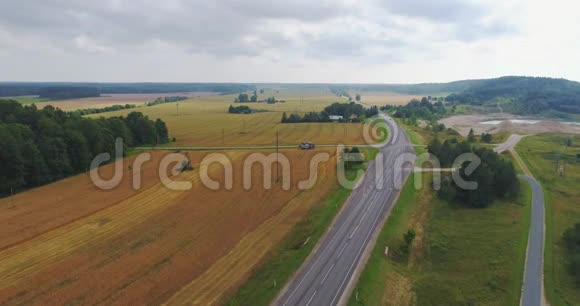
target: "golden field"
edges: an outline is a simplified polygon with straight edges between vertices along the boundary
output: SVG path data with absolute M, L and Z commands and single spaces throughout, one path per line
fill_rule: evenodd
M 0 304 L 26 304 L 31 302 L 47 304 L 111 304 L 115 305 L 167 303 L 181 305 L 186 303 L 217 304 L 242 284 L 270 249 L 282 240 L 295 224 L 303 219 L 312 208 L 320 204 L 328 193 L 336 189 L 335 169 L 336 152 L 329 150 L 331 160 L 319 165 L 318 172 L 320 179 L 314 189 L 302 191 L 297 188 L 297 182 L 308 179 L 310 158 L 319 151 L 282 150 L 292 164 L 290 190 L 284 190 L 280 184 L 274 182 L 272 190 L 263 189 L 261 167 L 253 166 L 253 187 L 245 191 L 241 182 L 243 159 L 252 152 L 242 151 L 226 153 L 234 165 L 234 185 L 232 190 L 211 191 L 201 184 L 198 170 L 179 174 L 173 179 L 193 182 L 193 189 L 188 191 L 171 191 L 162 185 L 156 175 L 157 165 L 166 153 L 154 152 L 152 161 L 143 168 L 144 188 L 135 192 L 131 186 L 132 178 L 129 169 L 121 185 L 111 191 L 101 191 L 92 186 L 87 175 L 78 176 L 0 200 L 0 268 Z M 209 170 L 210 176 L 218 181 L 224 182 L 224 173 L 220 166 L 214 165 Z M 189 152 L 190 159 L 198 162 L 208 153 L 200 152 Z M 112 164 L 102 168 L 104 176 L 112 172 Z
M 305 90 L 277 89 L 267 89 L 263 94 L 259 94 L 259 99 L 263 99 L 273 96 L 286 102 L 273 104 L 259 103 L 234 103 L 235 95 L 211 96 L 199 97 L 177 103 L 171 103 L 136 109 L 152 118 L 160 118 L 167 123 L 170 135 L 177 140 L 169 146 L 223 146 L 274 145 L 276 141 L 276 132 L 278 132 L 280 145 L 297 145 L 304 141 L 309 141 L 319 144 L 364 144 L 362 124 L 358 123 L 347 124 L 343 123 L 314 123 L 284 124 L 280 123 L 284 111 L 288 114 L 323 110 L 327 106 L 334 102 L 346 102 L 342 98 L 335 96 L 329 91 L 325 92 L 318 89 Z M 246 105 L 254 109 L 263 109 L 269 112 L 250 114 L 228 114 L 229 105 Z M 92 117 L 125 115 L 134 110 L 123 110 L 121 111 L 91 115 Z M 385 104 L 392 100 L 385 96 Z M 398 101 L 404 99 L 397 96 Z
M 123 169 L 124 177 L 119 186 L 109 191 L 100 190 L 91 183 L 88 173 L 73 177 L 0 200 L 0 304 L 108 304 L 116 305 L 139 304 L 222 304 L 239 288 L 266 259 L 270 250 L 280 244 L 297 224 L 307 219 L 312 209 L 323 207 L 326 198 L 340 189 L 336 179 L 336 152 L 334 148 L 310 151 L 282 150 L 291 163 L 291 187 L 288 191 L 275 181 L 271 190 L 263 188 L 262 166 L 252 167 L 253 187 L 245 191 L 241 179 L 244 158 L 254 152 L 237 150 L 224 152 L 234 163 L 234 189 L 213 191 L 202 185 L 199 173 L 200 161 L 210 153 L 199 151 L 187 153 L 196 170 L 177 174 L 172 178 L 193 182 L 193 189 L 186 191 L 171 191 L 163 185 L 158 175 L 159 161 L 170 152 L 153 151 L 151 161 L 144 164 L 142 172 L 143 187 L 136 191 L 132 186 L 134 172 L 129 166 L 138 156 L 126 157 Z M 363 143 L 362 124 L 316 123 L 280 124 L 282 113 L 318 111 L 341 98 L 317 89 L 299 91 L 273 88 L 260 95 L 260 100 L 272 96 L 286 102 L 272 105 L 261 103 L 244 104 L 256 109 L 264 109 L 270 111 L 248 115 L 229 114 L 226 109 L 233 104 L 234 95 L 193 97 L 185 101 L 135 109 L 155 119 L 160 118 L 167 122 L 171 137 L 178 138 L 172 145 L 197 146 L 228 146 L 273 145 L 278 131 L 281 145 L 294 145 L 306 140 L 320 144 Z M 318 165 L 318 183 L 311 190 L 300 190 L 297 184 L 309 177 L 310 159 L 320 152 L 329 153 L 331 159 Z M 210 177 L 223 183 L 225 174 L 221 167 L 215 164 L 209 169 Z M 66 103 L 75 108 L 87 108 L 86 99 L 52 103 L 59 107 Z M 114 164 L 99 168 L 103 177 L 112 177 Z M 122 110 L 93 116 L 119 116 L 135 110 Z

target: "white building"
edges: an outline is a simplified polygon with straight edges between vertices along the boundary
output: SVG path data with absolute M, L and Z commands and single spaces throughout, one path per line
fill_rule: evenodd
M 329 118 L 332 121 L 338 121 L 343 120 L 343 116 L 334 115 L 330 115 Z

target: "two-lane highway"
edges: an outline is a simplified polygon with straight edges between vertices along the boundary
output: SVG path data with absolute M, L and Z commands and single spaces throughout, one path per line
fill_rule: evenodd
M 322 239 L 314 252 L 304 264 L 276 301 L 275 305 L 336 305 L 347 291 L 348 286 L 354 279 L 355 272 L 363 263 L 363 256 L 368 249 L 372 248 L 371 241 L 381 222 L 388 214 L 395 203 L 399 193 L 395 186 L 396 181 L 405 181 L 413 166 L 408 164 L 402 169 L 395 169 L 398 157 L 405 153 L 415 153 L 404 130 L 397 125 L 395 121 L 385 115 L 381 115 L 389 127 L 389 139 L 386 146 L 381 148 L 382 156 L 382 162 L 371 161 L 368 165 L 366 174 L 358 188 L 353 191 L 347 200 L 332 227 Z
M 541 185 L 532 177 L 523 175 L 519 175 L 520 178 L 524 179 L 531 185 L 532 191 L 532 213 L 528 243 L 525 269 L 521 300 L 521 306 L 542 306 L 544 301 L 543 291 L 544 293 L 543 282 L 543 261 L 545 234 L 544 211 L 544 197 Z

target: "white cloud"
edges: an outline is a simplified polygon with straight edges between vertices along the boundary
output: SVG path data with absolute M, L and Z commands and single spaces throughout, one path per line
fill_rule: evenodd
M 218 0 L 211 1 L 157 0 L 22 0 L 0 2 L 0 46 L 3 56 L 0 80 L 143 81 L 326 82 L 407 82 L 436 81 L 497 76 L 507 74 L 534 74 L 580 79 L 579 57 L 578 52 L 580 34 L 575 14 L 579 5 L 572 1 L 508 0 L 448 0 L 434 1 L 412 0 L 360 0 L 320 1 Z

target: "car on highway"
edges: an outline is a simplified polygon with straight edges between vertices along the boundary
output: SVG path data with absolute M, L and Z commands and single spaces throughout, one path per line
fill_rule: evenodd
M 311 150 L 315 148 L 315 144 L 306 141 L 304 142 L 299 145 L 299 149 L 306 150 Z

